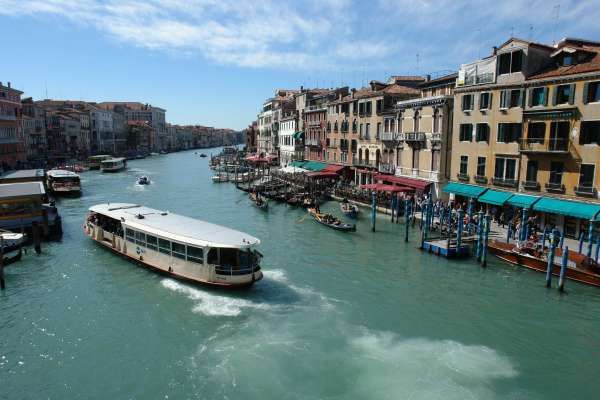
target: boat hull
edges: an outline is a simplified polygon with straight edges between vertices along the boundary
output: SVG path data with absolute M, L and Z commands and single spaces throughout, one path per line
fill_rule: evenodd
M 501 243 L 497 243 L 491 242 L 488 246 L 490 253 L 502 260 L 511 264 L 523 267 L 540 272 L 547 273 L 547 262 L 546 260 L 531 256 L 514 250 L 514 245 L 510 245 L 506 246 Z M 565 278 L 594 286 L 600 287 L 600 274 L 597 274 L 576 268 L 566 268 Z M 556 276 L 560 275 L 561 266 L 555 263 L 561 259 L 557 254 L 552 270 L 552 274 Z
M 252 274 L 235 276 L 211 274 L 213 278 L 207 278 L 205 274 L 194 274 L 199 271 L 202 266 L 198 265 L 195 271 L 191 271 L 189 267 L 179 264 L 162 265 L 158 263 L 148 249 L 141 250 L 133 243 L 127 241 L 121 237 L 104 231 L 100 228 L 92 224 L 86 224 L 84 227 L 84 233 L 102 247 L 111 251 L 139 265 L 164 275 L 170 276 L 176 279 L 196 284 L 215 287 L 233 289 L 250 287 L 256 282 L 262 279 L 263 275 L 261 269 L 256 269 Z

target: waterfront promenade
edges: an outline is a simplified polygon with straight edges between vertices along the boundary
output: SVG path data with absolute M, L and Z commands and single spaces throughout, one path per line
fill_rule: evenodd
M 450 261 L 418 250 L 419 229 L 411 230 L 409 244 L 403 241 L 404 224 L 391 224 L 387 215 L 378 216 L 376 232 L 371 232 L 367 212 L 358 221 L 356 234 L 343 234 L 326 228 L 305 217 L 305 210 L 272 203 L 267 214 L 252 206 L 245 193 L 228 184 L 212 184 L 207 160 L 190 151 L 131 161 L 127 171 L 108 175 L 93 171 L 82 173 L 83 196 L 57 201 L 63 220 L 63 241 L 45 244 L 41 257 L 29 252 L 20 264 L 7 268 L 7 288 L 0 296 L 0 379 L 3 389 L 0 398 L 61 398 L 276 399 L 469 399 L 593 399 L 600 390 L 597 380 L 600 290 L 568 281 L 566 294 L 544 288 L 544 275 L 506 264 L 491 257 L 485 270 L 473 260 Z M 261 239 L 264 279 L 245 292 L 226 292 L 192 286 L 149 272 L 97 246 L 81 232 L 87 207 L 107 201 L 124 201 L 144 204 L 239 229 Z M 152 185 L 137 186 L 134 179 L 142 174 L 151 177 Z M 340 215 L 337 202 L 325 203 L 321 209 Z

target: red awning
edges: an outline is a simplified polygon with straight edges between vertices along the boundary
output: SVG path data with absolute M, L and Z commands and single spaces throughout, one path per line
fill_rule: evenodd
M 337 178 L 338 174 L 337 173 L 323 170 L 323 171 L 307 173 L 306 175 L 309 177 L 314 178 Z
M 346 167 L 342 165 L 331 164 L 328 164 L 321 172 L 331 172 L 338 173 Z
M 413 192 L 414 190 L 413 188 L 402 186 L 387 185 L 378 183 L 362 185 L 361 184 L 361 189 L 390 192 Z
M 374 176 L 374 179 L 384 182 L 406 186 L 422 191 L 426 189 L 431 183 L 426 181 L 404 177 L 393 176 L 393 175 L 378 174 Z

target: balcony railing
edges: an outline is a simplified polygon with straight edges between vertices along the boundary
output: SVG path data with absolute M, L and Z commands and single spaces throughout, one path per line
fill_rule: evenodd
M 565 193 L 565 188 L 564 184 L 560 183 L 557 183 L 549 182 L 544 185 L 547 192 L 561 194 Z
M 487 184 L 488 180 L 489 179 L 485 176 L 476 175 L 474 176 L 474 180 L 476 183 L 483 184 Z
M 396 170 L 396 166 L 392 164 L 388 163 L 380 163 L 378 169 L 380 173 L 391 174 L 395 174 Z
M 318 139 L 306 139 L 305 141 L 305 145 L 310 146 L 321 146 L 321 141 Z
M 470 180 L 469 174 L 457 173 L 457 179 L 460 181 L 465 181 L 465 182 Z
M 426 134 L 423 132 L 412 132 L 408 133 L 405 133 L 404 140 L 407 142 L 422 142 L 426 140 Z
M 440 174 L 439 171 L 424 170 L 422 169 L 406 167 L 397 166 L 395 169 L 395 175 L 398 176 L 408 177 L 428 180 L 434 182 L 439 182 L 440 178 Z
M 597 197 L 597 189 L 594 187 L 590 185 L 579 185 L 574 187 L 574 191 L 576 195 L 584 197 Z
M 384 141 L 399 141 L 400 135 L 399 133 L 393 132 L 383 132 L 381 135 L 381 140 Z
M 532 153 L 568 153 L 570 149 L 571 143 L 570 139 L 566 138 L 553 138 L 549 139 L 539 138 L 524 138 L 519 141 L 519 149 L 521 152 Z
M 0 114 L 0 120 L 7 121 L 14 121 L 16 120 L 16 116 L 15 115 L 5 114 Z
M 535 181 L 523 181 L 522 184 L 522 186 L 524 190 L 533 191 L 538 191 L 540 190 L 540 186 L 539 182 Z
M 440 142 L 441 140 L 441 133 L 432 133 L 431 136 L 431 141 L 434 142 Z
M 517 182 L 515 179 L 501 178 L 495 177 L 492 179 L 492 183 L 497 186 L 510 187 L 515 188 L 513 187 L 517 187 Z
M 377 166 L 375 161 L 373 160 L 368 160 L 361 159 L 363 160 L 357 160 L 355 163 L 354 161 L 354 165 L 364 167 L 375 167 Z

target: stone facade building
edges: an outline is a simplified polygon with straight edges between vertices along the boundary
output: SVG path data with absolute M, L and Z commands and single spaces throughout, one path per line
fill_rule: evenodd
M 26 161 L 25 141 L 23 135 L 21 118 L 22 119 L 21 91 L 12 88 L 10 82 L 5 86 L 0 81 L 0 169 L 5 169 L 18 167 L 22 163 Z

